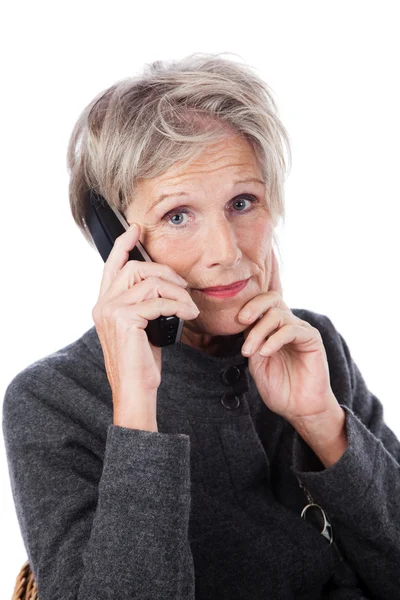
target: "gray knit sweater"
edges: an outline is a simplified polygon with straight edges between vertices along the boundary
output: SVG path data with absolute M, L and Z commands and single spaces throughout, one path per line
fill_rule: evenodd
M 158 433 L 114 426 L 112 399 L 101 347 L 95 327 L 64 348 L 33 363 L 15 376 L 7 388 L 3 406 L 3 429 L 12 490 L 23 541 L 38 586 L 39 600 L 214 600 L 345 599 L 362 598 L 395 600 L 400 594 L 400 442 L 383 420 L 382 404 L 367 388 L 344 340 L 327 316 L 299 308 L 291 311 L 320 330 L 327 353 L 332 389 L 345 414 L 349 445 L 341 459 L 327 470 L 290 424 L 265 406 L 248 371 L 248 360 L 239 353 L 244 340 L 243 333 L 234 338 L 230 354 L 214 357 L 180 342 L 162 349 L 162 379 L 157 398 Z M 328 514 L 342 559 L 313 523 L 304 521 L 299 514 L 308 502 L 299 481 Z

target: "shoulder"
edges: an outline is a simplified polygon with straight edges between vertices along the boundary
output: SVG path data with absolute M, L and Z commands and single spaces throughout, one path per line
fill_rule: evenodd
M 6 390 L 6 396 L 18 389 L 23 388 L 28 384 L 30 388 L 35 380 L 50 384 L 56 388 L 59 384 L 62 388 L 68 379 L 70 379 L 72 375 L 94 367 L 84 342 L 89 332 L 87 332 L 80 337 L 72 342 L 49 354 L 38 359 L 24 368 L 13 377 Z
M 290 310 L 300 319 L 309 323 L 319 331 L 323 340 L 325 346 L 328 346 L 330 350 L 338 352 L 339 354 L 343 356 L 343 337 L 336 328 L 331 319 L 327 315 L 302 308 L 291 308 Z
M 308 309 L 302 308 L 291 308 L 290 310 L 299 318 L 306 321 L 319 329 L 321 332 L 331 330 L 331 333 L 336 330 L 331 320 L 327 315 L 320 313 L 315 312 Z
M 39 431 L 53 426 L 60 428 L 74 424 L 89 430 L 97 427 L 101 421 L 104 429 L 108 425 L 112 416 L 112 406 L 111 393 L 104 366 L 86 342 L 94 336 L 93 327 L 80 337 L 72 342 L 28 365 L 14 376 L 6 388 L 2 409 L 2 421 L 4 436 L 22 435 L 24 429 L 27 435 L 37 435 Z

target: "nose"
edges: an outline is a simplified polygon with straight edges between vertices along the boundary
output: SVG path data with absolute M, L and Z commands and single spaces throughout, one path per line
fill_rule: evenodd
M 234 267 L 241 259 L 242 253 L 237 243 L 236 235 L 234 229 L 224 215 L 219 220 L 212 225 L 208 229 L 204 252 L 206 261 L 209 267 L 219 265 L 228 268 Z

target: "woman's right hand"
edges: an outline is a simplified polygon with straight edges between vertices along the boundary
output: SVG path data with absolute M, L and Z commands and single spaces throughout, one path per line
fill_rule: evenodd
M 92 315 L 104 355 L 106 371 L 112 391 L 114 410 L 114 415 L 138 415 L 155 414 L 155 406 L 148 407 L 136 405 L 148 398 L 155 398 L 157 390 L 161 382 L 161 347 L 153 346 L 148 339 L 145 329 L 149 321 L 158 317 L 175 315 L 185 320 L 197 318 L 199 311 L 185 288 L 188 283 L 169 266 L 155 262 L 128 260 L 129 253 L 140 238 L 140 225 L 136 224 L 117 238 L 105 264 L 98 299 L 92 311 Z

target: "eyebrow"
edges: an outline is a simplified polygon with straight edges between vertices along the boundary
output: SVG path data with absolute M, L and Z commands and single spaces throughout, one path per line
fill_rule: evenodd
M 190 195 L 186 192 L 170 192 L 172 193 L 161 194 L 150 206 L 147 212 L 150 212 L 155 206 L 161 202 L 166 198 L 174 196 L 186 196 Z M 238 180 L 234 182 L 234 185 L 241 183 L 245 183 L 256 182 L 265 185 L 265 181 L 261 180 L 257 178 L 247 178 L 249 179 L 244 179 Z

